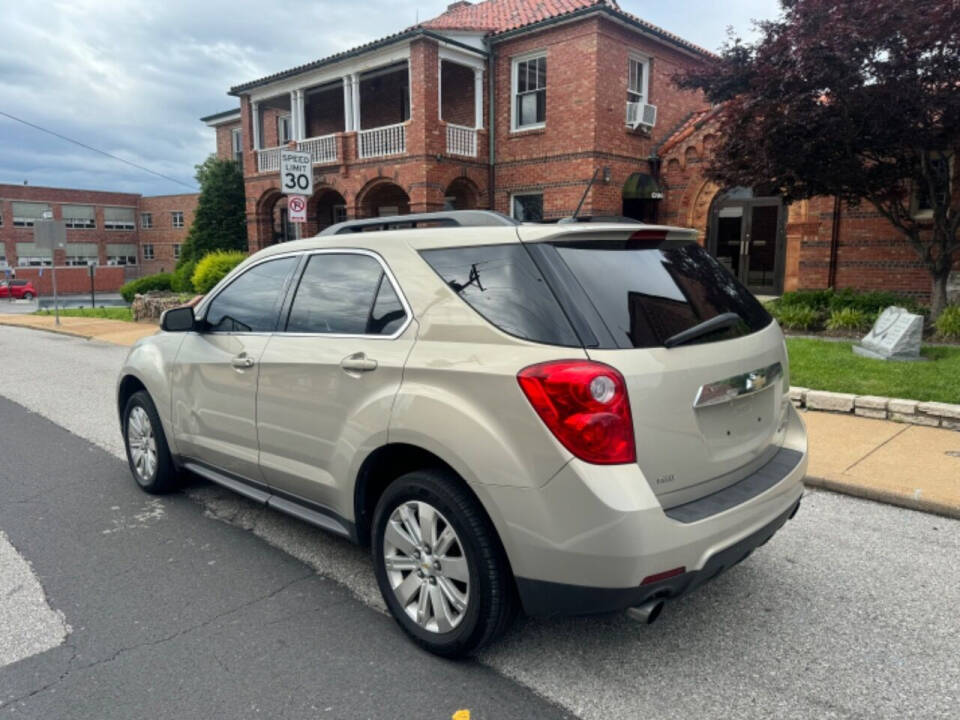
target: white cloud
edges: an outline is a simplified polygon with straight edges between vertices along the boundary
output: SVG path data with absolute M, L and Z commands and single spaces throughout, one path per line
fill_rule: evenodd
M 225 95 L 230 86 L 320 58 L 393 33 L 414 23 L 441 13 L 450 0 L 323 0 L 316 2 L 277 0 L 270 4 L 216 0 L 154 2 L 146 0 L 37 0 L 3 3 L 0 18 L 4 39 L 0 46 L 0 109 L 192 184 L 193 167 L 213 150 L 213 134 L 197 118 L 236 106 L 237 99 Z M 158 193 L 180 192 L 183 188 L 0 117 L 0 182 L 15 182 Z M 731 0 L 721 3 L 699 0 L 668 4 L 621 0 L 621 7 L 694 42 L 715 50 L 723 41 L 728 24 L 746 33 L 751 18 L 770 18 L 777 12 L 776 0 Z

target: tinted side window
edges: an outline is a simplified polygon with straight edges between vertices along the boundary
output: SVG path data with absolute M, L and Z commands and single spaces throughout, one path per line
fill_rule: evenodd
M 228 332 L 270 332 L 275 330 L 279 303 L 286 281 L 298 262 L 297 258 L 287 257 L 258 264 L 242 274 L 214 298 L 207 310 L 205 317 L 211 331 Z
M 402 325 L 406 316 L 402 306 L 380 263 L 370 256 L 355 254 L 317 254 L 310 257 L 296 291 L 286 328 L 287 332 L 364 335 L 391 335 Z
M 512 335 L 542 343 L 572 347 L 582 346 L 550 289 L 525 248 L 519 244 L 466 247 L 423 251 L 422 256 L 447 284 L 477 312 L 500 329 Z

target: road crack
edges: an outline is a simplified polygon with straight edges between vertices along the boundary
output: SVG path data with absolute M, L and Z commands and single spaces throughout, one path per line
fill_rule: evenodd
M 73 673 L 88 670 L 109 664 L 126 654 L 143 648 L 161 645 L 210 626 L 222 619 L 259 603 L 270 600 L 297 583 L 317 575 L 311 570 L 300 575 L 268 593 L 257 597 L 215 615 L 203 621 L 156 640 L 145 641 L 129 646 L 119 648 L 108 657 L 74 668 L 73 664 L 79 654 L 76 647 L 70 644 L 66 644 L 72 651 L 65 670 L 54 680 L 36 689 L 0 704 L 0 710 L 33 698 L 57 686 Z

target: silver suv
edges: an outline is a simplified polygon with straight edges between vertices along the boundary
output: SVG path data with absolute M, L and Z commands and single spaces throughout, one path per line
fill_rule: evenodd
M 340 223 L 315 238 L 268 247 L 240 265 L 197 305 L 166 312 L 160 333 L 134 345 L 119 376 L 118 407 L 131 470 L 140 487 L 153 494 L 173 489 L 186 470 L 372 549 L 376 577 L 386 602 L 401 627 L 420 645 L 445 657 L 468 654 L 499 636 L 519 608 L 532 615 L 599 613 L 625 609 L 636 618 L 653 621 L 663 606 L 743 559 L 772 536 L 798 509 L 807 459 L 805 428 L 788 397 L 788 362 L 782 334 L 760 303 L 683 229 L 624 223 L 522 225 L 495 212 L 467 211 Z

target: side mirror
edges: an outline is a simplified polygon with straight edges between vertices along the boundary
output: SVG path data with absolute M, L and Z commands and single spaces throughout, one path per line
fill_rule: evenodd
M 196 322 L 193 307 L 186 306 L 168 309 L 164 312 L 161 318 L 161 330 L 168 332 L 187 332 L 195 329 Z

